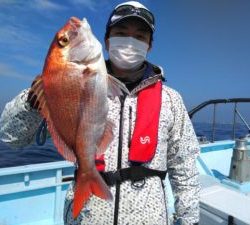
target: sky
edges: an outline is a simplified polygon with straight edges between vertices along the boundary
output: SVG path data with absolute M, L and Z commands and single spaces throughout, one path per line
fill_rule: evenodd
M 155 16 L 156 24 L 156 30 L 154 34 L 153 48 L 148 54 L 148 60 L 164 69 L 167 85 L 177 90 L 182 96 L 188 110 L 202 102 L 210 99 L 223 98 L 250 97 L 250 6 L 250 0 L 141 0 L 140 2 L 152 11 Z M 86 17 L 90 24 L 94 33 L 100 42 L 104 45 L 104 36 L 106 23 L 113 8 L 122 1 L 116 0 L 0 0 L 0 113 L 3 109 L 5 104 L 13 98 L 22 90 L 29 87 L 35 76 L 41 73 L 46 55 L 51 42 L 55 34 L 66 22 L 72 15 L 81 18 Z M 242 114 L 247 117 L 250 123 L 250 107 L 242 106 Z M 227 107 L 223 113 L 222 120 L 232 118 Z M 207 120 L 206 115 L 200 118 L 203 122 Z

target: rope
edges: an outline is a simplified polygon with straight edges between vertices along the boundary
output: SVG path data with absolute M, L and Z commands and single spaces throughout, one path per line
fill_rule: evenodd
M 45 119 L 43 119 L 43 120 L 39 126 L 39 127 L 36 134 L 36 141 L 37 145 L 41 146 L 45 144 L 47 136 L 47 124 Z

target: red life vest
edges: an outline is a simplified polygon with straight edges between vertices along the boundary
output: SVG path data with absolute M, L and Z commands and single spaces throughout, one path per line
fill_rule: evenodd
M 162 81 L 159 81 L 145 88 L 139 92 L 137 100 L 137 111 L 134 131 L 132 137 L 131 143 L 129 151 L 129 161 L 134 162 L 144 163 L 148 162 L 152 160 L 155 154 L 156 149 L 158 140 L 158 135 L 159 119 L 161 107 L 162 83 Z M 105 168 L 104 155 L 102 155 L 98 158 L 96 158 L 96 166 L 99 171 L 104 171 Z

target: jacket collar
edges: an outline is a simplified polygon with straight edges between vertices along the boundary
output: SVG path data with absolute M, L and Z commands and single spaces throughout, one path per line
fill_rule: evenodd
M 145 61 L 146 67 L 142 80 L 136 85 L 130 93 L 132 95 L 149 86 L 155 83 L 159 80 L 165 81 L 163 69 L 159 66 L 154 65 L 147 61 Z M 106 62 L 107 69 L 109 73 L 111 73 L 110 68 L 110 62 L 108 59 Z
M 144 73 L 143 78 L 139 84 L 131 91 L 131 94 L 134 94 L 147 87 L 155 83 L 159 80 L 165 81 L 163 70 L 161 67 L 154 65 L 147 61 L 144 62 L 147 64 L 147 67 Z

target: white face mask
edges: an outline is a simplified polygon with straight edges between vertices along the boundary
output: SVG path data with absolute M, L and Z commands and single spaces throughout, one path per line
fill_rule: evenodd
M 149 46 L 148 44 L 142 41 L 140 41 L 132 37 L 110 37 L 109 40 L 109 56 L 112 63 L 117 67 L 121 69 L 131 70 L 132 69 L 136 69 L 140 67 L 145 60 Z

